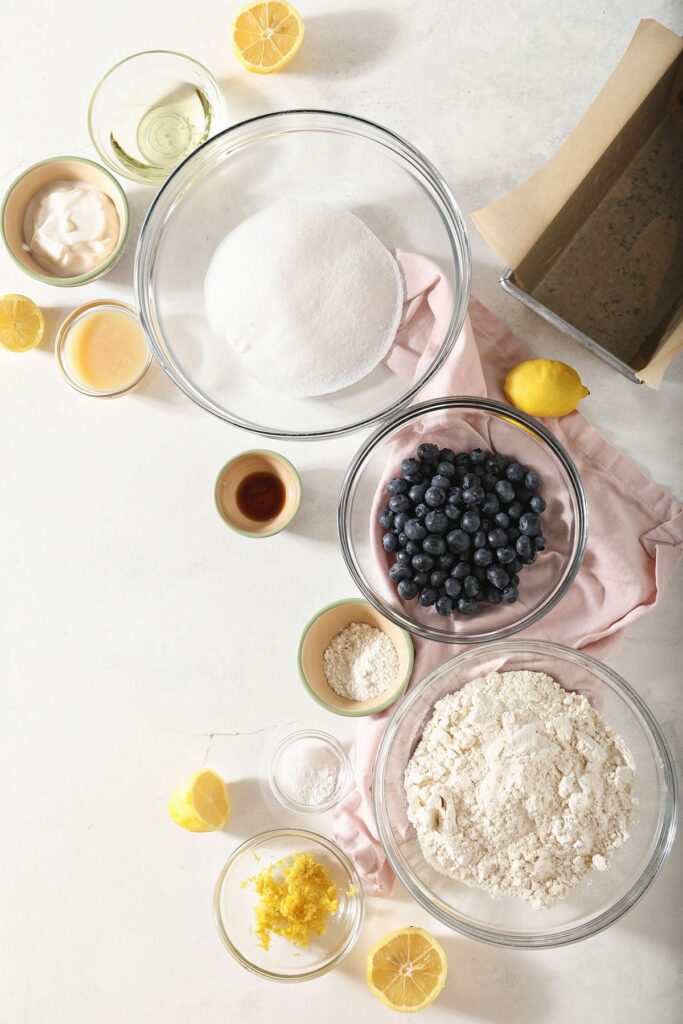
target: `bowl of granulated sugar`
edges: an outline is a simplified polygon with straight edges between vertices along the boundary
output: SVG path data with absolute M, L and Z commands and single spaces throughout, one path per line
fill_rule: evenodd
M 368 602 L 356 599 L 347 599 L 330 604 L 319 611 L 304 628 L 299 646 L 298 659 L 299 671 L 305 687 L 316 702 L 333 713 L 349 717 L 359 717 L 378 713 L 393 704 L 405 691 L 413 669 L 414 651 L 410 634 L 384 617 Z

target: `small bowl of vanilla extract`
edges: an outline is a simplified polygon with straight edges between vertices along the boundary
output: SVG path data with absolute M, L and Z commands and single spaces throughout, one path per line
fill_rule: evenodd
M 224 522 L 234 530 L 244 536 L 255 538 L 271 537 L 288 527 L 297 515 L 301 503 L 302 488 L 300 476 L 292 464 L 278 453 L 267 450 L 252 450 L 241 453 L 226 463 L 218 474 L 214 491 L 216 507 Z

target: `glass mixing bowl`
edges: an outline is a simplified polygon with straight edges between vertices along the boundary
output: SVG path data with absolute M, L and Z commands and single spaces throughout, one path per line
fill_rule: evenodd
M 589 656 L 553 643 L 523 639 L 490 643 L 451 658 L 431 672 L 409 692 L 390 719 L 379 747 L 373 781 L 374 805 L 380 839 L 393 870 L 418 903 L 446 925 L 467 936 L 497 945 L 521 948 L 540 948 L 564 945 L 591 936 L 615 922 L 643 896 L 661 868 L 673 842 L 676 823 L 676 781 L 671 756 L 659 726 L 636 692 L 614 672 Z M 537 910 L 525 902 L 508 897 L 497 899 L 436 872 L 423 857 L 415 832 L 408 822 L 403 781 L 405 768 L 439 699 L 491 671 L 531 670 L 547 673 L 566 689 L 584 694 L 603 718 L 623 739 L 635 761 L 634 794 L 639 801 L 628 839 L 615 853 L 608 871 L 590 873 L 564 900 L 549 909 Z
M 466 644 L 501 639 L 535 623 L 560 601 L 579 571 L 587 539 L 587 508 L 583 488 L 575 466 L 561 444 L 541 423 L 502 403 L 488 398 L 442 398 L 410 407 L 381 426 L 360 448 L 350 465 L 342 486 L 338 511 L 338 530 L 344 558 L 353 578 L 367 599 L 385 616 L 408 631 L 435 641 Z M 376 518 L 390 496 L 384 488 L 389 479 L 400 474 L 400 463 L 426 440 L 461 451 L 479 446 L 510 457 L 539 473 L 542 481 L 540 492 L 548 504 L 541 521 L 548 548 L 520 572 L 519 599 L 515 604 L 480 604 L 475 615 L 440 617 L 432 607 L 422 608 L 416 601 L 402 602 L 386 573 L 394 558 L 381 549 L 382 532 Z
M 246 969 L 271 980 L 290 982 L 309 980 L 320 976 L 338 965 L 349 953 L 359 937 L 364 915 L 364 902 L 362 886 L 357 871 L 347 856 L 335 843 L 319 834 L 304 829 L 288 828 L 260 833 L 243 843 L 230 855 L 215 885 L 213 904 L 215 922 L 222 941 L 234 958 Z M 299 853 L 310 853 L 326 867 L 337 888 L 338 912 L 327 919 L 325 933 L 312 937 L 308 946 L 303 948 L 278 935 L 272 935 L 268 951 L 260 945 L 254 932 L 254 909 L 258 901 L 253 884 L 242 885 L 270 865 Z
M 141 319 L 155 356 L 173 382 L 198 405 L 226 421 L 262 435 L 286 439 L 335 437 L 380 420 L 410 401 L 439 368 L 454 345 L 465 318 L 469 296 L 471 259 L 465 224 L 448 187 L 433 166 L 411 144 L 371 122 L 345 114 L 313 110 L 280 112 L 245 121 L 211 138 L 175 170 L 157 196 L 143 225 L 136 254 L 135 287 Z M 267 389 L 252 379 L 224 340 L 213 334 L 204 309 L 204 281 L 211 258 L 223 237 L 244 219 L 280 198 L 316 199 L 341 206 L 358 215 L 388 248 L 422 253 L 436 262 L 452 286 L 454 298 L 450 320 L 434 359 L 418 380 L 406 380 L 381 364 L 360 381 L 335 393 L 313 398 L 292 398 Z

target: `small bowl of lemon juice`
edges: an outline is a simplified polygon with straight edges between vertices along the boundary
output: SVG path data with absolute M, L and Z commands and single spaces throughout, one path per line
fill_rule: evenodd
M 171 51 L 147 51 L 132 55 L 114 66 L 103 78 L 93 93 L 88 112 L 88 125 L 91 139 L 101 158 L 115 172 L 135 181 L 156 185 L 163 182 L 180 162 L 225 125 L 225 102 L 220 86 L 205 67 L 190 57 Z

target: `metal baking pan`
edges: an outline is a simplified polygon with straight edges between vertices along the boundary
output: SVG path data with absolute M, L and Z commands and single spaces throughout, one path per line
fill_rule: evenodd
M 540 302 L 517 286 L 514 281 L 514 271 L 508 267 L 504 270 L 499 279 L 499 283 L 505 292 L 509 294 L 557 328 L 577 341 L 595 355 L 631 381 L 639 384 L 643 383 L 637 378 L 633 368 L 605 348 L 596 341 L 576 328 Z

